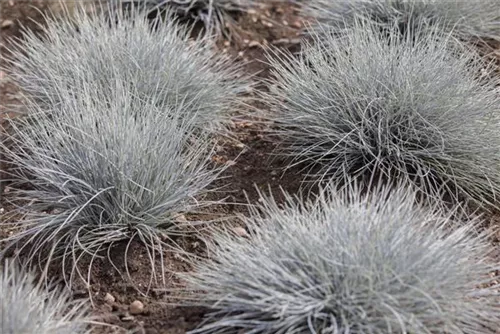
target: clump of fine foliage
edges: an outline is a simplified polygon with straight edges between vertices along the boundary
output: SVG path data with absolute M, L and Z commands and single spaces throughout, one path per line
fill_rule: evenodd
M 155 101 L 143 101 L 124 84 L 116 86 L 114 95 L 110 96 L 102 92 L 99 85 L 80 87 L 79 95 L 73 96 L 69 91 L 57 97 L 59 104 L 49 114 L 35 103 L 27 103 L 28 116 L 9 120 L 10 134 L 0 145 L 5 157 L 12 165 L 8 172 L 11 190 L 5 200 L 16 208 L 11 212 L 16 218 L 12 224 L 17 232 L 3 240 L 8 243 L 7 250 L 16 247 L 18 252 L 28 264 L 62 259 L 63 270 L 71 263 L 72 275 L 79 272 L 77 264 L 85 253 L 94 258 L 120 241 L 140 240 L 146 246 L 151 262 L 153 279 L 157 277 L 154 264 L 155 254 L 161 256 L 165 247 L 175 247 L 172 238 L 186 230 L 177 221 L 176 215 L 195 210 L 206 203 L 199 196 L 196 202 L 193 197 L 203 195 L 212 181 L 218 177 L 221 168 L 212 164 L 211 141 L 189 121 L 182 117 L 185 110 L 181 107 L 164 112 L 157 107 Z
M 444 333 L 477 334 L 494 333 L 498 325 L 500 308 L 494 286 L 479 288 L 480 284 L 494 283 L 494 279 L 488 276 L 492 269 L 485 254 L 490 246 L 486 236 L 475 232 L 475 221 L 457 227 L 451 218 L 414 206 L 415 194 L 402 188 L 391 192 L 386 188 L 367 196 L 361 194 L 356 189 L 339 193 L 326 189 L 317 199 L 306 202 L 287 196 L 283 207 L 270 198 L 264 198 L 246 221 L 250 236 L 246 238 L 226 232 L 219 232 L 211 245 L 210 260 L 196 263 L 194 274 L 186 277 L 192 302 L 211 309 L 201 327 L 191 333 L 235 334 L 240 333 L 268 334 L 285 333 L 354 333 L 358 334 L 419 333 L 440 334 Z
M 77 6 L 71 16 L 58 17 L 46 16 L 41 34 L 25 30 L 23 38 L 15 42 L 8 59 L 11 76 L 24 92 L 49 110 L 62 89 L 79 95 L 79 84 L 84 83 L 94 85 L 104 93 L 112 95 L 117 81 L 130 85 L 142 100 L 154 101 L 161 111 L 183 105 L 185 117 L 193 117 L 200 126 L 216 128 L 242 105 L 241 93 L 247 90 L 248 82 L 240 72 L 240 67 L 227 57 L 214 50 L 212 41 L 208 37 L 190 38 L 190 31 L 178 25 L 169 12 L 163 19 L 157 18 L 153 28 L 144 11 L 134 10 L 127 14 L 115 10 L 90 13 Z
M 121 5 L 132 5 L 160 14 L 165 10 L 171 10 L 179 19 L 203 24 L 206 30 L 217 35 L 223 34 L 230 37 L 231 32 L 235 32 L 236 27 L 235 16 L 254 8 L 257 3 L 257 0 L 137 0 L 133 1 L 127 0 L 113 0 Z
M 45 286 L 35 282 L 33 275 L 22 270 L 16 265 L 9 263 L 4 268 L 0 268 L 0 334 L 78 334 L 91 333 L 88 329 L 88 313 L 83 301 L 72 301 L 69 293 L 59 291 L 52 286 L 48 291 Z
M 415 28 L 420 26 L 437 27 L 446 33 L 451 33 L 463 40 L 485 39 L 500 39 L 500 7 L 497 0 L 474 0 L 468 1 L 454 0 L 329 0 L 308 0 L 302 5 L 304 14 L 317 20 L 323 24 L 329 25 L 338 29 L 354 27 L 357 20 L 361 18 L 372 22 L 383 28 L 389 28 L 394 25 L 404 28 L 408 26 Z
M 279 53 L 270 59 L 273 77 L 270 81 L 272 92 L 266 96 L 276 113 L 273 117 L 276 124 L 275 132 L 282 138 L 282 154 L 292 157 L 292 165 L 298 164 L 306 166 L 309 175 L 341 182 L 349 177 L 370 184 L 379 179 L 390 182 L 402 180 L 417 186 L 426 199 L 433 201 L 439 198 L 454 202 L 462 201 L 493 205 L 500 190 L 500 129 L 499 124 L 500 98 L 492 70 L 478 59 L 475 53 L 465 48 L 457 50 L 457 44 L 436 32 L 417 30 L 411 37 L 401 38 L 396 27 L 387 30 L 387 35 L 382 36 L 376 25 L 359 22 L 355 28 L 339 32 L 326 29 L 311 42 L 304 42 L 302 55 L 295 57 L 288 53 Z

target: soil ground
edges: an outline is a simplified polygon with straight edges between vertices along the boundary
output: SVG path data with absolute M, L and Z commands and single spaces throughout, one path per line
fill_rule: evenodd
M 156 285 L 147 297 L 138 292 L 136 287 L 146 287 L 149 281 L 150 268 L 146 253 L 140 244 L 134 242 L 129 253 L 128 266 L 132 280 L 125 279 L 105 260 L 98 260 L 92 269 L 88 290 L 80 283 L 71 287 L 76 298 L 92 296 L 93 314 L 96 320 L 110 324 L 109 326 L 96 326 L 92 333 L 118 333 L 181 334 L 199 325 L 206 310 L 199 308 L 176 306 L 177 288 L 182 287 L 182 280 L 174 273 L 190 271 L 189 265 L 180 258 L 167 254 L 163 264 L 168 268 L 166 293 L 161 285 Z M 232 127 L 233 138 L 220 140 L 214 161 L 229 164 L 222 180 L 215 185 L 223 188 L 209 199 L 216 200 L 226 199 L 227 204 L 215 205 L 208 210 L 215 216 L 233 217 L 237 214 L 246 213 L 247 197 L 251 202 L 258 199 L 257 189 L 265 191 L 271 190 L 276 197 L 280 198 L 280 187 L 295 194 L 300 187 L 301 173 L 297 170 L 289 170 L 284 173 L 286 163 L 272 154 L 278 142 L 266 134 L 266 127 L 256 115 L 244 118 L 235 116 Z M 265 61 L 265 48 L 271 45 L 292 50 L 297 48 L 301 28 L 304 23 L 295 8 L 286 3 L 263 6 L 235 19 L 242 38 L 229 40 L 223 39 L 219 44 L 221 52 L 226 52 L 243 63 L 247 72 L 263 79 L 269 75 L 269 68 Z M 35 22 L 43 22 L 41 13 L 54 4 L 46 0 L 0 0 L 1 12 L 0 20 L 1 30 L 0 50 L 3 55 L 8 54 L 8 38 L 20 36 L 20 27 L 24 26 L 30 29 L 38 29 Z M 20 105 L 19 91 L 4 72 L 0 72 L 0 115 L 11 117 L 16 106 Z M 203 257 L 203 248 L 195 238 L 185 238 L 179 241 L 186 249 Z M 130 315 L 129 306 L 135 299 L 145 304 L 145 312 L 139 315 Z M 118 267 L 123 269 L 123 245 L 115 248 L 113 257 Z M 490 226 L 498 226 L 496 216 L 492 216 Z M 105 300 L 107 293 L 114 297 L 113 303 Z M 230 219 L 228 224 L 238 224 L 237 219 Z M 8 232 L 0 226 L 0 236 Z M 500 63 L 500 45 L 497 45 L 498 59 Z M 255 110 L 262 107 L 254 103 Z M 250 116 L 253 108 L 249 107 Z

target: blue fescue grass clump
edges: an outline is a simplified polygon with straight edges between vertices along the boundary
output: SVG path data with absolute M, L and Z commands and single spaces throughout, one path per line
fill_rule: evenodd
M 357 20 L 361 18 L 372 22 L 383 28 L 389 28 L 395 25 L 402 27 L 409 26 L 415 28 L 421 25 L 432 28 L 438 28 L 445 33 L 450 33 L 465 41 L 471 41 L 481 39 L 493 39 L 500 40 L 500 7 L 497 0 L 472 0 L 468 1 L 456 0 L 325 0 L 308 0 L 302 5 L 304 14 L 324 24 L 340 29 L 349 28 L 355 26 Z
M 266 334 L 287 333 L 355 333 L 359 334 L 414 333 L 440 334 L 444 333 L 477 334 L 494 333 L 498 327 L 500 306 L 493 278 L 487 275 L 495 269 L 489 264 L 487 256 L 489 245 L 486 235 L 476 233 L 474 220 L 460 226 L 435 206 L 428 210 L 415 206 L 416 194 L 401 187 L 396 189 L 382 188 L 369 195 L 363 195 L 355 189 L 337 192 L 327 188 L 315 200 L 305 201 L 286 195 L 285 205 L 280 205 L 272 198 L 263 198 L 246 221 L 249 237 L 243 237 L 227 232 L 219 232 L 209 246 L 210 260 L 197 262 L 194 275 L 187 275 L 189 299 L 193 304 L 208 307 L 210 311 L 201 327 L 191 333 L 235 334 L 240 333 Z
M 179 214 L 194 211 L 206 204 L 201 196 L 208 191 L 209 184 L 218 177 L 222 169 L 212 163 L 212 141 L 204 133 L 197 130 L 194 122 L 183 117 L 184 108 L 179 106 L 166 112 L 158 108 L 156 101 L 144 101 L 131 92 L 126 82 L 121 85 L 116 84 L 114 96 L 102 91 L 99 85 L 81 87 L 76 97 L 67 91 L 57 96 L 58 106 L 48 113 L 36 103 L 27 103 L 28 115 L 7 121 L 11 129 L 8 139 L 12 144 L 0 143 L 5 157 L 13 166 L 8 172 L 11 189 L 6 199 L 15 208 L 11 213 L 16 219 L 12 224 L 16 233 L 4 240 L 8 244 L 6 250 L 16 248 L 16 252 L 28 265 L 62 260 L 63 269 L 72 268 L 72 275 L 79 274 L 78 263 L 86 253 L 93 259 L 120 242 L 138 240 L 147 246 L 153 277 L 158 278 L 155 268 L 155 256 L 162 256 L 165 248 L 175 247 L 174 238 L 187 230 L 176 220 Z
M 167 10 L 171 11 L 180 19 L 202 24 L 207 32 L 228 37 L 235 32 L 236 28 L 235 15 L 243 13 L 255 7 L 258 1 L 254 0 L 114 0 L 114 2 L 123 5 L 133 5 L 151 12 L 155 12 L 161 14 L 162 11 Z
M 0 268 L 0 334 L 84 334 L 91 333 L 88 329 L 89 317 L 84 301 L 72 301 L 69 293 L 60 291 L 52 286 L 48 289 L 42 284 L 36 283 L 32 273 L 20 269 L 17 265 L 7 262 L 4 268 Z
M 47 15 L 40 35 L 26 30 L 22 39 L 15 42 L 8 62 L 10 75 L 25 93 L 47 109 L 52 108 L 61 90 L 66 90 L 75 95 L 79 94 L 79 84 L 92 84 L 108 95 L 114 94 L 115 82 L 122 82 L 131 87 L 142 99 L 155 102 L 159 110 L 176 109 L 183 104 L 185 117 L 195 117 L 199 127 L 216 129 L 244 104 L 240 94 L 247 90 L 249 84 L 237 65 L 227 56 L 215 51 L 213 40 L 208 37 L 190 38 L 190 30 L 179 25 L 169 12 L 163 19 L 158 18 L 152 28 L 145 12 L 136 9 L 127 14 L 111 9 L 112 13 L 102 10 L 95 14 L 76 6 L 71 16 L 58 17 Z
M 417 187 L 426 199 L 431 201 L 444 199 L 455 203 L 462 201 L 486 206 L 495 204 L 500 188 L 500 130 L 499 126 L 500 94 L 495 88 L 498 81 L 491 73 L 491 68 L 483 64 L 470 49 L 458 47 L 456 43 L 436 31 L 416 30 L 411 37 L 401 38 L 397 27 L 391 27 L 383 37 L 375 24 L 358 21 L 356 27 L 339 33 L 333 29 L 325 29 L 310 42 L 304 41 L 302 54 L 298 57 L 279 52 L 270 58 L 273 77 L 270 81 L 273 91 L 265 96 L 276 113 L 273 117 L 276 125 L 275 132 L 282 138 L 281 153 L 291 157 L 292 163 L 307 166 L 309 175 L 322 179 L 326 178 L 340 183 L 348 177 L 370 185 L 379 179 L 389 182 L 402 180 Z

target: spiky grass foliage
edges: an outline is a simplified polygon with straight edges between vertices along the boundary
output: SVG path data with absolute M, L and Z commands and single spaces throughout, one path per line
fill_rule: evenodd
M 485 254 L 490 246 L 485 235 L 476 233 L 474 221 L 457 228 L 447 215 L 415 207 L 415 193 L 401 188 L 395 190 L 384 188 L 368 196 L 362 195 L 356 189 L 337 193 L 326 188 L 315 200 L 305 201 L 287 196 L 283 207 L 272 198 L 265 198 L 246 221 L 251 237 L 243 238 L 229 233 L 221 232 L 215 236 L 210 260 L 197 263 L 194 275 L 187 276 L 193 303 L 211 308 L 204 325 L 191 333 L 251 333 L 255 334 L 322 333 L 384 334 L 389 333 L 442 333 L 479 334 L 494 333 L 498 326 L 500 306 L 494 287 L 478 288 L 480 284 L 494 282 L 488 275 L 492 269 Z
M 301 164 L 309 167 L 309 174 L 320 178 L 329 178 L 335 182 L 343 182 L 347 177 L 370 184 L 379 179 L 386 181 L 402 180 L 417 186 L 426 199 L 431 201 L 442 199 L 493 205 L 500 190 L 499 156 L 500 138 L 499 124 L 500 94 L 495 89 L 496 79 L 472 51 L 464 48 L 457 51 L 455 42 L 437 32 L 415 31 L 414 36 L 401 39 L 396 27 L 389 29 L 387 35 L 382 38 L 376 25 L 358 21 L 356 28 L 340 33 L 327 29 L 311 42 L 304 42 L 302 54 L 298 57 L 279 52 L 270 59 L 273 77 L 270 81 L 273 89 L 266 97 L 275 111 L 276 133 L 284 140 L 281 153 L 292 156 L 292 165 Z
M 36 283 L 32 274 L 25 272 L 13 263 L 7 263 L 4 268 L 0 268 L 0 333 L 5 334 L 77 334 L 90 333 L 88 326 L 89 319 L 87 313 L 87 309 L 83 301 L 72 301 L 69 293 L 59 291 L 53 285 L 48 291 L 42 283 Z
M 382 27 L 389 28 L 394 25 L 401 27 L 409 25 L 415 27 L 422 25 L 429 27 L 437 26 L 446 33 L 452 33 L 463 40 L 486 39 L 493 39 L 500 40 L 500 7 L 497 0 L 473 0 L 469 1 L 455 0 L 444 1 L 440 0 L 307 0 L 303 5 L 303 10 L 306 15 L 316 19 L 321 23 L 333 26 L 338 29 L 351 27 L 356 24 L 356 20 L 362 18 L 373 22 Z
M 134 1 L 126 0 L 113 0 L 117 3 L 136 6 L 154 12 L 160 13 L 164 10 L 170 10 L 180 19 L 203 24 L 207 32 L 228 37 L 237 32 L 236 22 L 234 17 L 255 7 L 258 1 L 254 0 L 138 0 Z
M 163 278 L 163 267 L 159 273 L 155 269 L 155 257 L 162 256 L 165 247 L 176 247 L 173 238 L 187 230 L 175 221 L 178 214 L 193 211 L 206 204 L 200 196 L 207 192 L 209 184 L 218 177 L 222 169 L 211 162 L 211 140 L 197 130 L 193 136 L 194 125 L 181 116 L 186 110 L 181 106 L 166 113 L 159 109 L 154 101 L 145 101 L 130 92 L 126 82 L 123 86 L 115 85 L 115 95 L 111 97 L 94 86 L 82 88 L 77 96 L 67 95 L 57 97 L 62 103 L 48 114 L 35 103 L 28 104 L 29 116 L 9 120 L 11 128 L 10 145 L 2 143 L 0 147 L 5 153 L 5 158 L 14 166 L 8 172 L 12 189 L 5 199 L 17 208 L 12 213 L 18 220 L 11 224 L 18 232 L 4 240 L 8 245 L 7 249 L 17 248 L 16 254 L 28 263 L 35 264 L 61 260 L 63 269 L 72 268 L 68 283 L 78 274 L 85 281 L 77 264 L 88 255 L 92 260 L 121 241 L 139 240 L 147 247 L 152 273 L 151 279 Z
M 188 118 L 196 114 L 197 123 L 205 128 L 219 125 L 243 104 L 240 94 L 248 88 L 248 82 L 240 72 L 240 67 L 227 57 L 214 49 L 213 41 L 206 36 L 191 40 L 189 30 L 179 26 L 168 12 L 164 19 L 158 19 L 153 29 L 144 12 L 135 10 L 128 14 L 115 11 L 111 14 L 103 10 L 94 15 L 77 6 L 71 16 L 55 17 L 48 14 L 41 35 L 25 30 L 23 39 L 15 42 L 9 59 L 11 75 L 27 95 L 36 98 L 36 102 L 50 110 L 61 89 L 78 94 L 79 84 L 84 83 L 94 85 L 107 94 L 112 96 L 116 81 L 124 82 L 136 91 L 143 100 L 155 101 L 159 110 L 177 109 L 180 104 L 184 105 L 184 113 Z M 116 22 L 111 23 L 109 14 L 116 18 Z

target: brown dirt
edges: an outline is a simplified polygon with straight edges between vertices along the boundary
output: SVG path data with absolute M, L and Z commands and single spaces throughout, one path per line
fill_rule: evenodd
M 187 272 L 191 269 L 187 263 L 172 254 L 166 253 L 163 265 L 167 268 L 166 285 L 154 284 L 148 297 L 138 292 L 137 287 L 143 290 L 149 283 L 151 270 L 146 251 L 139 242 L 132 242 L 127 260 L 131 280 L 125 278 L 116 271 L 107 259 L 98 259 L 91 270 L 89 287 L 78 281 L 72 288 L 75 298 L 91 297 L 95 319 L 110 325 L 94 327 L 93 334 L 116 333 L 181 334 L 196 327 L 202 320 L 205 310 L 201 308 L 175 306 L 180 297 L 178 288 L 182 287 L 182 280 L 174 273 Z M 221 139 L 214 161 L 229 164 L 223 179 L 216 184 L 221 190 L 209 199 L 215 200 L 226 199 L 227 204 L 214 206 L 209 209 L 211 214 L 217 216 L 232 217 L 239 213 L 246 213 L 247 198 L 252 202 L 258 199 L 257 189 L 266 192 L 270 189 L 277 199 L 282 199 L 281 188 L 295 194 L 300 187 L 301 172 L 293 169 L 283 173 L 285 162 L 272 156 L 277 143 L 265 133 L 266 127 L 256 115 L 248 118 L 235 117 L 232 128 L 233 137 Z M 303 24 L 295 9 L 287 4 L 264 6 L 237 19 L 240 35 L 231 41 L 221 40 L 219 44 L 221 50 L 244 62 L 246 71 L 260 78 L 268 77 L 269 68 L 265 62 L 265 49 L 271 46 L 293 50 L 297 48 L 299 31 Z M 0 24 L 10 19 L 11 24 L 1 29 L 0 50 L 3 55 L 7 54 L 8 38 L 20 36 L 20 27 L 24 26 L 30 29 L 38 29 L 33 21 L 42 22 L 42 16 L 40 12 L 50 7 L 51 3 L 41 0 L 0 0 Z M 0 71 L 0 118 L 11 116 L 9 105 L 19 105 L 19 91 L 4 73 Z M 204 256 L 204 249 L 201 241 L 193 238 L 184 238 L 177 241 L 187 250 L 197 255 Z M 125 271 L 123 252 L 125 245 L 118 245 L 111 254 L 115 264 L 121 271 Z M 137 299 L 145 304 L 145 312 L 140 315 L 129 315 L 129 304 Z M 500 215 L 493 215 L 488 221 L 497 228 Z M 106 302 L 104 298 L 109 293 L 115 298 L 115 302 Z M 0 237 L 9 231 L 0 227 Z M 59 276 L 58 270 L 52 270 L 52 276 Z M 238 224 L 233 218 L 228 224 Z M 162 266 L 158 259 L 155 265 Z M 500 231 L 496 241 L 500 240 Z

